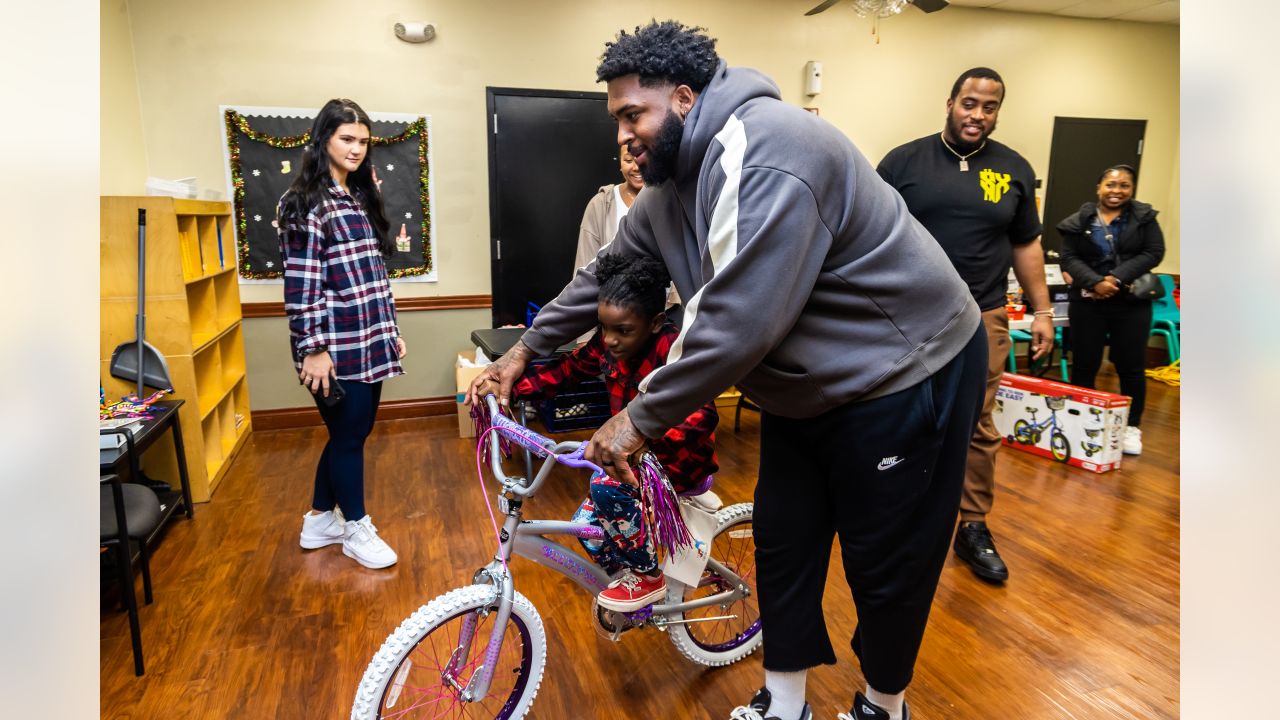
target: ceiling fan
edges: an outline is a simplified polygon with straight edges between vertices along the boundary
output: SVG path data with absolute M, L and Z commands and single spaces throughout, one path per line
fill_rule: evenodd
M 907 4 L 912 4 L 925 13 L 935 12 L 949 6 L 947 0 L 854 0 L 853 4 L 855 12 L 864 17 L 873 15 L 883 17 L 900 12 L 903 6 Z M 804 14 L 808 16 L 815 15 L 821 13 L 840 2 L 840 0 L 825 0 L 821 3 Z

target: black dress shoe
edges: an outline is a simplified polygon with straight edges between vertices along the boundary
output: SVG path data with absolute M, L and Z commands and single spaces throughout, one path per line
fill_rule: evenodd
M 838 716 L 841 720 L 886 720 L 890 717 L 888 711 L 869 701 L 861 692 L 857 692 L 849 716 L 842 713 Z M 904 700 L 902 712 L 902 720 L 910 720 L 910 711 Z
M 975 574 L 986 580 L 1003 583 L 1009 577 L 1008 569 L 995 547 L 993 538 L 985 522 L 963 522 L 955 536 L 954 549 L 957 555 L 969 565 Z
M 771 694 L 767 689 L 762 687 L 755 695 L 747 706 L 740 706 L 734 709 L 729 716 L 729 720 L 780 720 L 777 716 L 766 715 L 771 705 Z M 809 703 L 804 704 L 799 720 L 812 720 L 813 716 Z

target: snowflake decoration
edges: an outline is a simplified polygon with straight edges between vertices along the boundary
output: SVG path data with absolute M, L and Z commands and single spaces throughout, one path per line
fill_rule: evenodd
M 254 221 L 256 222 L 260 222 L 262 218 L 263 217 L 259 214 L 255 214 L 254 217 Z
M 264 265 L 268 268 L 273 268 L 274 266 L 274 262 L 272 261 L 267 261 Z
M 252 175 L 256 177 L 260 176 L 261 173 L 259 169 L 255 169 L 252 171 Z
M 387 164 L 386 166 L 386 170 L 389 171 L 394 171 L 395 168 L 394 164 Z
M 407 219 L 411 219 L 412 217 L 411 213 L 410 212 L 406 212 L 405 214 L 405 218 Z

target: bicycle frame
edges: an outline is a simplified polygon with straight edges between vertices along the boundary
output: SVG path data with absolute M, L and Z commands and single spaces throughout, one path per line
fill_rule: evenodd
M 1024 430 L 1025 433 L 1040 433 L 1048 429 L 1059 430 L 1060 426 L 1056 418 L 1056 411 L 1050 408 L 1050 416 L 1041 421 L 1035 421 L 1035 414 L 1038 409 L 1027 407 L 1028 411 L 1032 413 L 1032 422 L 1028 423 Z
M 576 442 L 556 443 L 502 416 L 493 397 L 489 395 L 486 399 L 495 430 L 516 443 L 545 459 L 532 482 L 507 476 L 503 470 L 497 437 L 489 440 L 489 454 L 491 470 L 504 487 L 498 497 L 500 510 L 506 517 L 499 534 L 499 549 L 493 560 L 475 573 L 473 584 L 494 584 L 497 598 L 497 615 L 486 646 L 485 660 L 463 689 L 454 678 L 457 660 L 469 654 L 476 626 L 474 616 L 466 618 L 453 657 L 442 673 L 468 703 L 483 700 L 488 692 L 514 602 L 514 580 L 507 565 L 514 555 L 522 557 L 564 575 L 593 596 L 606 588 L 613 578 L 588 559 L 548 537 L 567 535 L 581 539 L 605 540 L 602 528 L 586 523 L 549 520 L 522 520 L 523 499 L 532 497 L 541 486 L 556 463 L 590 469 L 603 475 L 601 469 L 582 458 L 583 444 Z M 731 589 L 689 602 L 657 604 L 626 615 L 634 622 L 652 621 L 659 626 L 667 624 L 666 616 L 703 607 L 731 603 L 749 592 L 741 578 L 714 558 L 709 558 L 706 566 L 732 585 Z

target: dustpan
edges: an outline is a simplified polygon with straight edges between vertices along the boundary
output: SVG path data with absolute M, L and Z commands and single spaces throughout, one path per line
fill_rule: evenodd
M 138 311 L 136 317 L 136 339 L 118 345 L 113 352 L 110 364 L 110 374 L 115 378 L 137 381 L 137 396 L 144 397 L 144 385 L 159 389 L 171 389 L 172 385 L 166 359 L 155 347 L 145 341 L 145 209 L 139 208 L 138 213 Z

